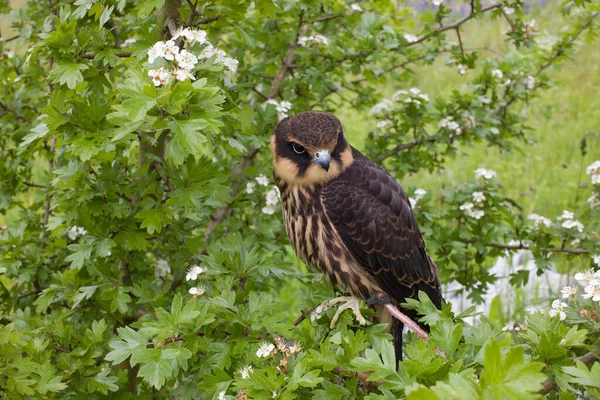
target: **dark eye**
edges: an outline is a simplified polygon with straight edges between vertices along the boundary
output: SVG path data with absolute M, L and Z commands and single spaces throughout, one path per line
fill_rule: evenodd
M 292 143 L 292 147 L 295 153 L 299 154 L 303 154 L 306 151 L 304 147 L 296 143 Z

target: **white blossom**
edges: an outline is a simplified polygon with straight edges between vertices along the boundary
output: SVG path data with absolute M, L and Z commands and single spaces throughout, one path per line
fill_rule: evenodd
M 417 203 L 417 200 L 413 198 L 409 197 L 409 201 L 411 206 L 411 208 L 415 208 Z
M 192 265 L 189 269 L 186 275 L 186 281 L 193 280 L 197 280 L 198 276 L 206 272 L 206 269 L 203 268 L 197 265 Z
M 414 35 L 410 34 L 405 34 L 404 37 L 407 42 L 412 43 L 417 41 L 418 39 L 418 37 Z
M 425 196 L 427 192 L 425 189 L 420 188 L 415 190 L 415 197 L 417 201 L 421 199 Z
M 526 308 L 527 313 L 530 314 L 539 313 L 543 315 L 546 313 L 546 309 L 544 306 L 540 305 L 533 305 L 535 306 L 530 306 Z
M 459 74 L 464 75 L 466 73 L 467 67 L 465 64 L 458 64 L 458 70 Z
M 383 120 L 378 122 L 376 126 L 380 129 L 384 129 L 389 127 L 393 125 L 393 123 L 392 121 L 388 119 L 389 120 Z
M 474 206 L 474 204 L 470 202 L 468 202 L 459 206 L 459 209 L 465 211 L 471 210 Z
M 595 265 L 600 266 L 600 254 L 597 254 L 592 256 L 594 264 L 597 264 Z M 600 276 L 599 277 L 600 279 Z
M 286 117 L 287 117 L 287 113 L 291 110 L 292 106 L 292 104 L 288 101 L 282 100 L 284 101 L 279 102 L 273 99 L 270 99 L 266 101 L 265 105 L 270 105 L 268 104 L 274 105 L 276 110 L 278 114 L 278 117 L 280 121 Z
M 455 132 L 451 135 L 459 135 L 463 132 L 462 131 L 459 124 L 453 120 L 453 116 L 448 116 L 440 120 L 439 124 L 438 124 L 440 128 Z
M 600 278 L 599 273 L 591 269 L 587 269 L 580 273 L 575 274 L 574 278 L 575 280 L 580 282 L 581 283 L 585 281 L 587 285 L 595 285 L 598 281 Z
M 298 37 L 298 44 L 302 47 L 309 47 L 313 45 L 324 45 L 324 46 L 328 45 L 329 41 L 328 40 L 325 36 L 318 34 L 315 35 L 305 36 Z
M 512 86 L 513 81 L 510 79 L 505 80 L 502 84 L 501 82 L 501 86 L 506 87 L 510 86 L 511 84 Z
M 88 233 L 87 232 L 84 228 L 76 226 L 72 226 L 67 233 L 69 239 L 73 241 L 77 239 L 78 237 L 83 236 Z
M 267 192 L 266 197 L 266 205 L 269 206 L 274 206 L 278 204 L 279 200 L 279 190 L 275 187 Z
M 551 225 L 551 220 L 547 218 L 537 214 L 529 214 L 528 219 L 534 222 L 534 229 L 539 229 L 541 223 L 542 224 L 549 228 Z
M 198 297 L 202 296 L 205 292 L 205 288 L 203 286 L 199 286 L 197 287 L 193 287 L 189 289 L 188 293 L 194 297 Z
M 533 90 L 535 86 L 535 78 L 532 76 L 528 76 L 524 79 L 524 83 L 528 91 L 529 90 Z
M 590 176 L 592 183 L 592 185 L 599 185 L 600 183 L 600 160 L 596 160 L 586 168 L 586 174 Z
M 163 57 L 163 58 L 170 61 L 174 60 L 176 55 L 179 54 L 180 48 L 175 44 L 174 40 L 169 40 L 165 42 Z
M 443 0 L 432 0 L 432 4 L 439 7 L 443 2 Z
M 353 11 L 361 12 L 363 11 L 359 4 L 355 3 L 352 3 L 350 7 Z
M 245 366 L 241 367 L 238 371 L 243 379 L 249 379 L 250 374 L 254 372 L 253 367 L 253 366 L 249 365 L 251 366 Z
M 155 278 L 164 277 L 171 272 L 171 270 L 168 261 L 163 259 L 157 259 L 155 265 Z
M 483 178 L 487 180 L 489 180 L 495 177 L 496 176 L 496 172 L 492 170 L 490 170 L 483 168 L 478 168 L 478 169 L 474 171 L 475 176 L 476 180 Z
M 506 15 L 512 15 L 515 11 L 515 9 L 510 7 L 503 7 L 503 10 Z
M 560 316 L 560 320 L 565 320 L 566 318 L 566 314 L 564 311 L 564 307 L 567 307 L 568 305 L 558 299 L 557 299 L 552 302 L 552 307 L 549 311 L 549 315 L 552 317 L 559 315 Z
M 560 221 L 565 220 L 569 220 L 574 218 L 574 213 L 567 210 L 563 210 L 563 214 L 556 218 Z
M 478 100 L 483 104 L 490 104 L 492 100 L 485 96 L 478 96 Z
M 473 195 L 473 201 L 476 203 L 480 203 L 484 202 L 486 198 L 483 192 L 479 191 L 475 191 L 477 192 L 473 192 L 472 197 Z
M 190 52 L 186 50 L 180 50 L 182 51 L 175 55 L 175 58 L 177 62 L 179 67 L 186 70 L 190 70 L 194 68 L 194 64 L 195 66 L 198 62 L 198 58 L 195 55 Z
M 502 71 L 498 69 L 495 69 L 491 71 L 491 73 L 492 77 L 497 78 L 499 80 L 503 78 L 503 73 Z
M 173 71 L 173 74 L 178 81 L 185 81 L 186 79 L 195 80 L 195 78 L 194 74 L 190 71 L 186 69 L 184 69 L 178 68 Z
M 264 186 L 268 186 L 269 184 L 269 180 L 262 174 L 259 175 L 259 176 L 255 178 L 256 181 L 259 185 Z
M 162 67 L 161 68 L 153 70 L 148 70 L 148 75 L 151 79 L 154 85 L 158 87 L 158 86 L 165 85 L 167 84 L 170 77 L 171 77 L 171 73 L 166 69 Z
M 137 38 L 131 37 L 133 38 L 128 38 L 124 41 L 123 42 L 120 47 L 123 48 L 125 48 L 131 45 L 136 43 L 137 42 Z
M 584 226 L 582 223 L 576 220 L 564 220 L 566 221 L 562 222 L 562 227 L 563 227 L 570 230 L 574 228 L 576 228 L 579 232 L 583 232 Z
M 329 304 L 328 302 L 324 302 L 319 305 L 311 312 L 310 317 L 311 322 L 313 322 L 318 319 L 321 318 L 323 312 L 325 311 L 329 308 Z
M 161 58 L 164 57 L 165 53 L 165 42 L 161 41 L 160 41 L 156 43 L 148 50 L 147 56 L 148 54 L 148 61 L 151 65 L 157 58 Z
M 225 397 L 226 391 L 221 391 L 220 393 L 219 391 L 218 400 L 225 400 Z
M 268 215 L 272 215 L 275 213 L 276 209 L 275 207 L 271 205 L 266 205 L 268 206 L 263 207 L 261 211 L 265 214 Z
M 566 299 L 570 297 L 574 297 L 575 293 L 576 295 L 577 288 L 575 287 L 565 286 L 561 291 L 563 300 L 564 299 Z
M 495 127 L 491 127 L 490 130 L 491 133 L 495 135 L 498 135 L 499 133 L 499 129 Z
M 593 209 L 600 204 L 600 196 L 598 192 L 594 192 L 588 199 L 587 201 L 590 205 L 590 208 Z
M 478 220 L 484 216 L 485 214 L 485 212 L 483 210 L 479 209 L 477 210 L 468 210 L 467 213 L 469 216 Z
M 376 114 L 389 110 L 392 106 L 393 105 L 392 101 L 388 99 L 384 99 L 379 103 L 372 107 L 369 113 L 372 114 Z
M 256 353 L 257 356 L 262 358 L 263 357 L 269 357 L 275 348 L 275 345 L 271 343 L 263 342 L 260 346 Z
M 584 288 L 585 295 L 584 293 L 581 298 L 588 299 L 592 298 L 591 299 L 596 302 L 600 302 L 600 285 L 589 285 Z
M 246 187 L 246 193 L 248 194 L 252 194 L 256 185 L 256 183 L 254 182 L 247 182 Z

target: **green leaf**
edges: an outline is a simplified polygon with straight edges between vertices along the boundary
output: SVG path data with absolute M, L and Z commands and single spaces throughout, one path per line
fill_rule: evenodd
M 141 228 L 146 228 L 148 233 L 152 234 L 155 232 L 161 233 L 164 223 L 170 222 L 170 218 L 160 209 L 149 209 L 136 214 L 136 219 L 142 219 Z
M 162 360 L 157 361 L 153 361 L 146 364 L 141 367 L 138 373 L 138 376 L 143 378 L 149 384 L 157 389 L 160 389 L 164 385 L 166 378 L 171 376 L 171 371 L 170 364 L 166 360 Z
M 81 244 L 73 244 L 68 246 L 69 250 L 74 251 L 74 253 L 66 257 L 64 261 L 70 261 L 71 263 L 70 267 L 73 269 L 82 267 L 85 261 L 91 257 L 91 253 L 93 249 L 93 244 L 87 243 Z
M 66 84 L 69 89 L 74 89 L 78 83 L 83 82 L 83 76 L 81 72 L 89 68 L 89 66 L 85 64 L 77 63 L 76 64 L 70 63 L 62 63 L 55 66 L 51 71 L 49 76 L 53 83 L 58 83 L 62 85 Z
M 49 130 L 48 125 L 44 123 L 40 123 L 31 129 L 31 133 L 25 136 L 21 142 L 20 147 L 24 147 L 36 140 L 44 137 L 48 134 Z
M 103 368 L 102 371 L 88 380 L 87 385 L 89 392 L 99 392 L 106 396 L 110 392 L 115 392 L 119 390 L 119 386 L 116 384 L 119 379 L 115 376 L 107 376 L 111 372 L 110 368 Z
M 576 367 L 568 366 L 562 368 L 564 372 L 571 376 L 569 382 L 578 384 L 586 386 L 590 386 L 600 388 L 600 363 L 597 362 L 592 364 L 590 369 L 582 362 L 578 360 L 576 363 Z
M 137 365 L 139 358 L 146 348 L 148 341 L 148 339 L 129 327 L 117 328 L 119 337 L 124 340 L 118 340 L 112 341 L 109 345 L 113 350 L 106 355 L 105 359 L 108 361 L 112 361 L 113 365 L 119 364 L 131 356 L 131 361 L 130 359 L 131 366 Z
M 153 9 L 158 9 L 162 7 L 164 3 L 164 0 L 146 0 L 144 1 L 139 3 L 137 7 L 137 14 L 139 17 L 146 16 L 153 12 L 155 10 Z

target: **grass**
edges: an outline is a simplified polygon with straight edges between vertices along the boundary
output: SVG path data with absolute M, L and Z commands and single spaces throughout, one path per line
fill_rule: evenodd
M 507 196 L 513 198 L 523 206 L 525 213 L 534 212 L 553 218 L 560 214 L 563 209 L 568 209 L 580 215 L 589 211 L 589 206 L 586 201 L 590 194 L 590 188 L 579 188 L 580 184 L 590 183 L 584 168 L 600 157 L 600 115 L 597 111 L 600 107 L 600 50 L 597 42 L 584 43 L 576 52 L 574 59 L 557 68 L 550 69 L 549 74 L 556 85 L 542 93 L 528 105 L 521 105 L 527 122 L 533 129 L 528 136 L 536 143 L 522 146 L 523 152 L 506 153 L 494 148 L 487 148 L 484 144 L 461 148 L 461 157 L 448 161 L 443 171 L 432 174 L 421 172 L 405 178 L 401 183 L 405 186 L 424 187 L 433 193 L 443 185 L 453 184 L 473 179 L 473 169 L 484 167 L 495 170 Z M 448 93 L 463 84 L 470 76 L 461 77 L 455 68 L 446 67 L 441 60 L 431 66 L 416 69 L 413 82 L 400 82 L 381 88 L 382 99 L 400 88 L 417 87 L 434 98 Z M 485 19 L 468 21 L 461 33 L 465 47 L 487 47 L 503 53 L 508 50 L 502 31 L 506 28 L 506 21 Z M 374 128 L 376 122 L 369 114 L 352 112 L 340 112 L 340 117 L 347 128 L 349 139 L 356 147 L 361 148 L 368 131 Z M 533 6 L 531 12 L 540 25 L 540 30 L 551 32 L 562 25 L 560 15 L 555 5 Z M 589 152 L 583 158 L 579 149 L 582 138 L 587 135 Z M 498 57 L 495 53 L 484 51 L 479 57 Z M 454 32 L 448 31 L 449 39 L 455 41 Z

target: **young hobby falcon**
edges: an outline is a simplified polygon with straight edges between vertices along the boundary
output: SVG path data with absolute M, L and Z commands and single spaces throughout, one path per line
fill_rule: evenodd
M 351 296 L 332 300 L 330 304 L 345 302 L 339 309 L 332 322 L 332 328 L 342 310 L 351 308 L 361 324 L 366 323 L 359 309 L 360 298 L 375 306 L 380 321 L 391 323 L 397 361 L 402 357 L 402 322 L 390 316 L 390 311 L 408 298 L 416 298 L 419 290 L 424 291 L 439 309 L 442 297 L 436 266 L 428 255 L 408 198 L 399 184 L 384 170 L 347 143 L 340 121 L 332 114 L 316 111 L 309 111 L 286 118 L 280 122 L 271 138 L 275 181 L 280 189 L 286 230 L 294 250 L 309 267 L 318 267 L 325 273 L 333 284 L 350 292 Z M 413 310 L 406 310 L 406 323 L 411 326 L 418 316 Z

